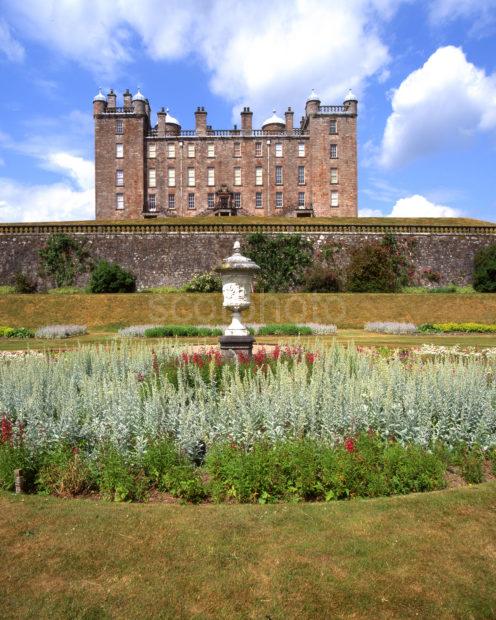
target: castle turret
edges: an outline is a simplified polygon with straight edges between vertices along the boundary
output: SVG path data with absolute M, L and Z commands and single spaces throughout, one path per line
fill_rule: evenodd
M 105 112 L 107 105 L 107 100 L 105 96 L 102 92 L 101 87 L 98 94 L 94 97 L 93 102 L 93 115 L 100 114 Z
M 241 128 L 243 134 L 251 134 L 252 130 L 252 120 L 253 114 L 249 107 L 244 107 L 241 113 Z
M 207 131 L 207 113 L 204 107 L 198 107 L 195 113 L 195 127 L 197 135 L 206 135 Z
M 343 104 L 347 111 L 353 114 L 357 114 L 357 109 L 358 101 L 350 88 L 344 100 Z
M 307 117 L 313 114 L 318 114 L 321 101 L 319 97 L 313 89 L 312 89 L 311 93 L 307 99 L 305 109 L 305 113 Z
M 294 113 L 291 108 L 292 107 L 288 107 L 288 109 L 285 113 L 286 127 L 286 131 L 291 132 L 293 131 L 294 125 Z
M 146 99 L 140 91 L 139 87 L 137 93 L 133 96 L 132 101 L 134 108 L 134 113 L 140 115 L 146 115 Z
M 272 116 L 266 119 L 262 125 L 262 129 L 267 132 L 275 133 L 279 133 L 285 130 L 285 121 L 281 118 L 276 115 L 276 110 L 273 110 Z
M 177 119 L 170 115 L 167 108 L 165 120 L 165 124 L 166 134 L 179 135 L 181 130 L 181 126 Z

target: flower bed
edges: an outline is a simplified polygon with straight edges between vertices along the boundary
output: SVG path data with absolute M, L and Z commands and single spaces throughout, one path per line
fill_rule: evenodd
M 441 353 L 433 358 L 397 353 L 385 356 L 337 346 L 313 352 L 295 346 L 258 351 L 253 358 L 226 363 L 215 348 L 194 352 L 171 346 L 159 346 L 152 353 L 147 345 L 84 348 L 76 351 L 7 361 L 0 359 L 0 411 L 3 417 L 3 436 L 0 454 L 0 486 L 12 486 L 12 470 L 19 466 L 31 472 L 36 488 L 46 489 L 39 480 L 45 466 L 60 466 L 63 473 L 52 473 L 57 485 L 68 469 L 85 486 L 117 499 L 143 497 L 153 485 L 159 485 L 165 475 L 164 490 L 188 499 L 210 496 L 219 499 L 232 497 L 240 501 L 298 498 L 328 499 L 347 496 L 335 481 L 346 472 L 344 488 L 352 495 L 386 494 L 415 489 L 440 487 L 438 465 L 427 455 L 436 453 L 446 468 L 461 445 L 467 453 L 459 459 L 472 462 L 474 471 L 492 454 L 496 443 L 496 366 L 494 358 L 455 358 Z M 144 463 L 152 447 L 169 441 L 179 461 L 165 468 L 158 481 Z M 244 492 L 243 472 L 259 467 L 253 454 L 257 449 L 262 463 L 268 460 L 271 481 Z M 323 486 L 308 492 L 294 482 L 304 463 L 291 446 L 301 443 L 301 451 L 310 450 L 309 477 Z M 410 472 L 403 491 L 390 485 L 389 458 L 393 459 L 396 475 L 405 466 Z M 376 480 L 376 490 L 363 482 L 365 475 L 358 465 L 372 450 L 370 476 Z M 292 466 L 282 473 L 277 467 L 276 450 L 289 450 Z M 204 463 L 211 481 L 219 486 L 206 488 L 196 464 Z M 118 492 L 120 478 L 127 480 L 129 488 L 121 498 Z M 343 452 L 354 453 L 354 445 L 362 446 L 350 465 Z M 222 458 L 220 479 L 215 473 L 220 454 Z M 227 472 L 238 472 L 229 483 Z M 291 479 L 300 491 L 289 489 Z

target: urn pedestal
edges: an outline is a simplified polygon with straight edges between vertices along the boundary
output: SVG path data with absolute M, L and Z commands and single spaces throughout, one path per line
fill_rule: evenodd
M 254 274 L 261 269 L 252 260 L 241 255 L 239 240 L 234 243 L 234 254 L 223 261 L 216 271 L 222 276 L 223 306 L 232 310 L 232 321 L 220 339 L 220 348 L 224 357 L 234 359 L 238 356 L 245 358 L 251 358 L 255 339 L 250 335 L 248 329 L 241 323 L 241 312 L 249 307 L 251 302 L 250 297 Z

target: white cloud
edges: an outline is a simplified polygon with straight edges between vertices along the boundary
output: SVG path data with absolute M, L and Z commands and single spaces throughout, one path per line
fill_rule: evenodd
M 140 46 L 153 61 L 192 57 L 209 71 L 211 90 L 236 105 L 251 104 L 264 115 L 275 105 L 302 104 L 311 88 L 315 88 L 327 103 L 339 102 L 349 86 L 361 94 L 365 82 L 374 75 L 381 81 L 387 74 L 389 51 L 377 32 L 380 24 L 391 18 L 399 4 L 408 0 L 274 0 L 264 3 L 257 0 L 169 0 L 166 5 L 160 0 L 144 0 L 138 3 L 133 0 L 95 0 L 89 3 L 84 0 L 7 0 L 8 16 L 24 35 L 38 41 L 91 70 L 102 80 L 115 78 L 135 57 Z
M 362 209 L 359 209 L 358 216 L 361 217 L 384 217 L 384 214 L 379 209 L 375 209 L 366 208 Z
M 496 74 L 489 75 L 468 61 L 460 48 L 450 46 L 437 49 L 421 68 L 411 73 L 394 92 L 392 99 L 392 113 L 388 119 L 384 133 L 379 161 L 385 168 L 404 164 L 420 156 L 448 148 L 457 148 L 470 144 L 471 138 L 478 132 L 496 129 Z
M 463 214 L 458 210 L 445 206 L 436 204 L 430 201 L 422 195 L 416 194 L 411 196 L 399 199 L 395 204 L 391 212 L 387 217 L 424 217 L 429 218 L 444 217 L 458 217 Z
M 496 22 L 496 0 L 435 0 L 430 3 L 429 15 L 431 23 L 437 26 L 445 24 L 447 22 L 461 18 L 473 20 L 470 33 L 474 35 L 484 35 L 489 33 Z
M 12 35 L 10 27 L 4 19 L 0 19 L 0 50 L 11 62 L 23 62 L 25 55 L 25 51 L 23 47 Z

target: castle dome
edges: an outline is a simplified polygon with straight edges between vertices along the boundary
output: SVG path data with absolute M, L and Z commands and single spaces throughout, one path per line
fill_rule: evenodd
M 138 87 L 137 93 L 133 96 L 132 101 L 142 101 L 146 103 L 146 99 L 141 92 L 139 88 Z
M 320 98 L 317 94 L 313 88 L 312 90 L 308 98 L 307 97 L 307 102 L 312 101 L 319 101 L 320 103 Z
M 358 100 L 350 88 L 344 100 L 344 103 L 349 102 L 357 102 Z
M 285 121 L 281 118 L 276 115 L 276 111 L 274 108 L 272 116 L 268 118 L 263 122 L 262 127 L 262 128 L 269 125 L 280 125 L 285 126 Z
M 107 100 L 105 96 L 104 94 L 103 96 L 102 90 L 100 87 L 99 90 L 98 94 L 94 96 L 93 102 L 97 102 L 99 101 L 106 102 Z
M 180 126 L 180 124 L 178 120 L 169 114 L 169 110 L 167 108 L 166 112 L 165 123 L 168 124 L 174 124 Z

